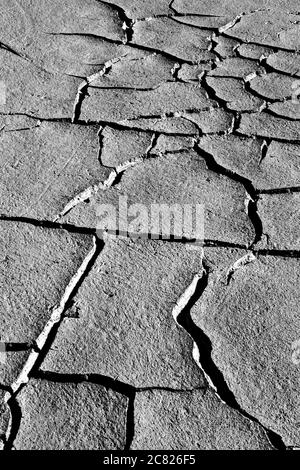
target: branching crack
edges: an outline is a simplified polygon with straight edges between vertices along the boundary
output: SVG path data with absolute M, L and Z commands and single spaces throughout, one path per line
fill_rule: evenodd
M 296 193 L 300 192 L 300 186 L 293 186 L 289 187 L 284 187 L 268 189 L 262 189 L 257 191 L 258 194 L 287 194 Z
M 14 222 L 28 224 L 33 226 L 38 227 L 49 229 L 64 230 L 71 233 L 79 233 L 89 235 L 95 235 L 95 229 L 90 228 L 86 227 L 79 227 L 71 224 L 55 222 L 47 220 L 36 219 L 28 217 L 20 216 L 15 216 L 0 214 L 0 221 Z

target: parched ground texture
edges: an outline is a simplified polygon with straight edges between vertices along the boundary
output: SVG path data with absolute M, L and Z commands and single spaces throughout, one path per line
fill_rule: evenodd
M 300 319 L 299 315 L 300 245 L 300 9 L 299 0 L 171 0 L 0 0 L 0 337 L 0 449 L 103 449 L 107 450 L 294 449 L 300 448 Z M 156 234 L 136 222 L 136 236 L 115 230 L 111 209 L 118 206 L 120 199 L 126 200 L 132 216 L 157 204 L 202 206 L 203 241 L 195 245 L 191 232 L 177 239 L 169 228 L 159 226 Z M 104 231 L 98 231 L 99 209 L 109 204 Z

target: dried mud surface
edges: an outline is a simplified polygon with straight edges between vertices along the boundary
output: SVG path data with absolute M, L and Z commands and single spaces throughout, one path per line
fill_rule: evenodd
M 298 230 L 300 219 L 300 0 L 249 1 L 149 0 L 0 0 L 0 241 L 0 449 L 103 449 L 107 450 L 292 449 L 300 448 L 300 321 L 299 317 L 300 241 Z M 103 232 L 98 230 L 99 207 L 116 207 L 122 197 L 136 213 L 148 213 L 154 204 L 202 206 L 203 238 L 194 246 L 193 234 L 187 230 L 181 238 L 168 227 L 135 225 L 136 237 L 129 231 L 115 230 L 114 218 L 110 212 Z

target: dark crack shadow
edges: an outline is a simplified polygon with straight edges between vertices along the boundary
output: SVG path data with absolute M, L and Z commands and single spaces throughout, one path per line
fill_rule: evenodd
M 37 227 L 45 228 L 46 229 L 65 230 L 71 233 L 75 233 L 89 235 L 96 235 L 96 228 L 81 227 L 66 223 L 52 222 L 54 221 L 36 219 L 28 217 L 22 216 L 8 216 L 0 213 L 0 221 L 12 222 L 28 224 Z
M 264 429 L 271 444 L 278 450 L 287 450 L 280 435 L 262 425 L 257 419 L 241 408 L 234 395 L 230 389 L 221 371 L 214 362 L 212 358 L 213 347 L 210 339 L 203 330 L 196 326 L 191 317 L 191 310 L 195 303 L 200 299 L 208 284 L 209 276 L 209 269 L 204 260 L 203 264 L 204 270 L 204 276 L 199 280 L 194 293 L 190 298 L 187 304 L 180 313 L 177 318 L 178 324 L 187 331 L 194 341 L 198 348 L 199 352 L 199 359 L 202 370 L 210 380 L 214 387 L 219 398 L 231 408 L 237 411 L 244 417 L 253 422 L 258 424 Z
M 136 393 L 134 390 L 133 392 L 129 398 L 127 412 L 127 416 L 126 437 L 126 442 L 124 448 L 124 450 L 130 450 L 133 441 L 135 430 L 135 422 L 134 409 L 134 405 Z
M 247 210 L 248 215 L 253 226 L 254 227 L 255 235 L 253 242 L 250 244 L 249 248 L 251 248 L 257 243 L 261 240 L 263 233 L 263 227 L 262 222 L 258 214 L 257 206 L 258 196 L 256 191 L 251 181 L 248 179 L 230 170 L 223 167 L 216 162 L 213 155 L 207 152 L 198 146 L 197 141 L 194 146 L 194 150 L 199 156 L 205 160 L 208 169 L 217 173 L 225 176 L 243 185 L 247 194 L 249 195 Z
M 120 19 L 125 27 L 123 28 L 125 36 L 125 40 L 124 43 L 126 44 L 131 42 L 133 37 L 134 32 L 133 30 L 134 20 L 128 17 L 124 9 L 118 5 L 114 4 L 113 2 L 111 3 L 104 0 L 97 0 L 101 3 L 108 6 L 116 11 Z
M 18 402 L 14 396 L 12 396 L 7 402 L 7 404 L 10 410 L 11 414 L 11 422 L 10 433 L 4 444 L 4 450 L 11 450 L 13 446 L 14 441 L 18 433 L 20 426 L 22 417 L 22 413 L 21 408 Z

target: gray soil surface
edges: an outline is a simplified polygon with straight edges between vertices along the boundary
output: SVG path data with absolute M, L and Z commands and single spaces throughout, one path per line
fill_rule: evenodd
M 37 450 L 224 450 L 284 450 L 300 448 L 300 288 L 300 41 L 299 0 L 111 0 L 0 0 L 0 449 Z

